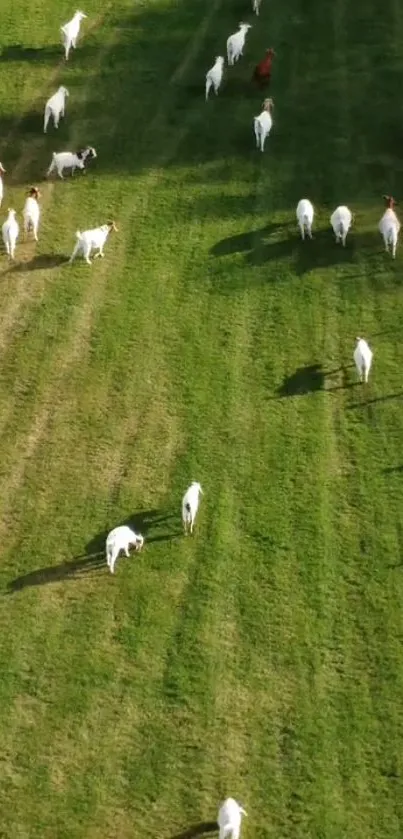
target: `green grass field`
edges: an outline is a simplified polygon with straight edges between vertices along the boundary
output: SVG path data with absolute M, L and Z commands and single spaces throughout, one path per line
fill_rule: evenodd
M 26 188 L 36 182 L 43 192 L 40 244 L 19 242 L 15 266 L 0 255 L 0 543 L 0 838 L 9 839 L 171 839 L 196 823 L 214 820 L 222 797 L 239 797 L 249 814 L 242 827 L 243 839 L 399 839 L 403 830 L 403 562 L 403 458 L 402 365 L 403 245 L 394 263 L 383 251 L 377 225 L 383 210 L 382 193 L 403 196 L 403 13 L 397 2 L 348 3 L 344 0 L 263 0 L 260 18 L 253 18 L 248 0 L 87 1 L 80 45 L 65 65 L 58 29 L 75 11 L 65 0 L 16 1 L 2 11 L 0 66 L 1 160 L 7 171 L 1 220 L 12 205 L 21 213 Z M 263 98 L 250 84 L 251 71 L 269 45 L 277 50 L 270 93 L 275 101 L 274 126 L 263 155 L 255 150 L 252 123 Z M 204 103 L 204 75 L 241 19 L 253 22 L 242 61 L 227 71 L 219 99 Z M 103 554 L 106 531 L 129 520 L 146 538 L 145 551 L 108 574 Z M 67 266 L 76 230 L 96 226 L 113 217 L 120 228 L 107 243 L 104 260 Z M 88 144 L 99 152 L 86 173 L 65 181 L 43 180 L 53 152 Z M 193 539 L 181 536 L 180 500 L 191 479 L 200 481 L 205 490 Z M 59 131 L 42 134 L 43 106 L 61 83 L 71 92 Z M 369 387 L 358 387 L 352 361 L 355 335 L 364 335 L 375 352 Z M 329 225 L 330 211 L 346 202 L 356 215 L 345 251 L 335 245 Z M 315 240 L 302 244 L 295 224 L 295 206 L 305 194 L 316 204 Z

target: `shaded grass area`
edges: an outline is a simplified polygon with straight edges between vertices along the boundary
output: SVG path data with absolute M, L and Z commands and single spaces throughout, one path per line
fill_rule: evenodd
M 7 36 L 0 58 L 0 92 L 4 108 L 4 166 L 10 169 L 7 198 L 21 206 L 25 186 L 46 169 L 52 150 L 94 143 L 99 156 L 85 176 L 44 186 L 41 245 L 21 244 L 16 267 L 1 263 L 0 480 L 1 573 L 0 647 L 1 832 L 18 837 L 190 836 L 212 829 L 220 798 L 234 794 L 248 810 L 244 836 L 401 838 L 402 550 L 400 253 L 395 264 L 385 258 L 376 229 L 383 191 L 399 194 L 401 174 L 397 99 L 400 81 L 402 20 L 396 8 L 313 2 L 265 3 L 248 37 L 244 60 L 226 78 L 219 100 L 203 103 L 204 74 L 246 11 L 241 3 L 142 3 L 83 9 L 100 22 L 82 40 L 69 65 L 59 64 L 54 22 L 71 11 L 39 0 L 29 26 L 21 3 L 5 16 Z M 251 69 L 268 45 L 268 33 L 277 53 L 271 93 L 276 103 L 274 128 L 264 155 L 255 154 L 251 123 L 261 101 L 249 84 Z M 98 265 L 66 267 L 76 228 L 96 225 L 112 214 L 120 225 Z M 107 530 L 124 521 L 146 535 L 146 549 L 108 574 L 102 554 Z M 41 134 L 41 102 L 62 82 L 71 90 L 65 123 L 47 138 Z M 199 480 L 205 490 L 194 539 L 180 538 L 180 498 L 192 479 Z M 351 362 L 355 334 L 364 334 L 375 350 L 373 375 L 367 389 L 357 386 Z M 327 222 L 335 203 L 349 203 L 357 216 L 344 251 L 334 244 Z M 297 236 L 293 207 L 305 192 L 317 206 L 315 240 L 302 244 Z

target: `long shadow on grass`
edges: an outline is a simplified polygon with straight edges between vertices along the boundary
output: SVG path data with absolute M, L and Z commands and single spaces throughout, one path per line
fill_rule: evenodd
M 8 583 L 7 588 L 7 593 L 12 594 L 29 587 L 41 586 L 59 582 L 71 579 L 78 579 L 95 572 L 99 572 L 105 564 L 104 555 L 96 552 L 95 554 L 85 554 L 76 558 L 72 561 L 64 562 L 57 566 L 50 566 L 38 569 L 25 575 L 20 576 Z
M 226 238 L 218 242 L 210 249 L 210 253 L 214 256 L 219 257 L 247 251 L 253 251 L 257 250 L 267 236 L 286 226 L 286 223 L 273 223 L 267 225 L 260 229 L 240 234 Z
M 203 835 L 207 833 L 218 831 L 218 822 L 202 822 L 197 824 L 193 825 L 185 830 L 178 833 L 169 837 L 169 839 L 194 839 L 194 837 L 198 837 Z
M 53 63 L 58 59 L 64 58 L 64 52 L 62 42 L 60 44 L 43 47 L 26 47 L 20 44 L 15 44 L 4 47 L 0 52 L 0 63 L 15 62 L 22 62 L 26 61 L 31 64 L 35 62 L 42 63 L 50 61 Z
M 358 403 L 347 406 L 351 409 L 359 408 L 389 401 L 396 399 L 403 399 L 403 391 L 397 393 L 389 394 L 385 396 L 378 397 L 365 401 Z
M 263 266 L 273 262 L 289 261 L 294 273 L 300 276 L 314 270 L 326 269 L 334 266 L 351 267 L 357 260 L 359 251 L 367 251 L 374 256 L 378 256 L 379 244 L 373 233 L 356 235 L 355 239 L 347 240 L 346 248 L 336 243 L 330 231 L 326 229 L 320 230 L 313 239 L 302 241 L 299 234 L 295 232 L 294 225 L 290 223 L 277 224 L 273 223 L 263 228 L 218 241 L 209 252 L 216 257 L 223 257 L 236 253 L 244 252 L 246 264 L 250 266 Z M 232 274 L 214 283 L 213 290 L 223 293 L 229 293 L 240 290 L 256 281 L 261 283 L 278 281 L 276 277 L 258 274 L 256 278 L 247 271 L 236 286 Z M 286 236 L 278 242 L 277 235 L 281 230 Z M 348 277 L 345 271 L 343 276 L 350 281 L 354 277 L 349 270 Z M 379 288 L 379 278 L 377 278 L 377 288 Z
M 269 400 L 308 394 L 319 391 L 331 392 L 356 386 L 357 382 L 350 379 L 349 370 L 355 365 L 343 365 L 333 370 L 326 371 L 320 363 L 315 363 L 298 368 L 293 374 L 286 377 L 281 385 L 278 387 L 276 395 L 269 397 Z M 342 383 L 329 386 L 326 385 L 327 380 L 336 375 L 341 376 Z
M 345 247 L 336 243 L 330 229 L 319 230 L 311 240 L 307 239 L 303 242 L 298 232 L 294 232 L 293 226 L 289 225 L 289 236 L 281 241 L 263 242 L 246 256 L 247 262 L 252 265 L 263 265 L 271 261 L 279 261 L 285 258 L 291 259 L 296 274 L 300 276 L 313 270 L 324 269 L 331 267 L 349 265 L 354 261 L 357 252 L 367 250 L 373 251 L 376 240 L 375 234 L 365 233 L 353 235 L 347 241 Z
M 3 270 L 0 270 L 0 278 L 13 273 L 26 273 L 38 270 L 44 270 L 58 267 L 63 264 L 67 264 L 69 257 L 65 255 L 55 254 L 42 254 L 33 257 L 31 260 L 18 262 L 12 264 Z
M 8 594 L 12 594 L 29 587 L 45 585 L 73 579 L 78 580 L 88 575 L 92 575 L 106 569 L 105 558 L 105 541 L 111 527 L 100 532 L 87 543 L 85 553 L 59 565 L 42 568 L 21 576 L 8 583 L 7 588 Z M 173 531 L 172 524 L 172 518 L 178 515 L 154 509 L 150 509 L 135 514 L 120 523 L 127 525 L 144 536 L 147 545 L 154 543 L 171 540 L 183 532 L 177 528 Z M 163 532 L 158 531 L 161 525 L 170 529 Z

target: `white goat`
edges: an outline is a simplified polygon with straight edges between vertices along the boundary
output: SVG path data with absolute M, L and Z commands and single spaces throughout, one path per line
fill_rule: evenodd
M 35 241 L 38 241 L 38 231 L 40 215 L 40 209 L 38 199 L 41 194 L 37 187 L 31 187 L 23 209 L 24 229 L 26 236 L 31 229 L 32 229 Z
M 398 239 L 401 224 L 394 210 L 396 202 L 392 196 L 382 196 L 386 202 L 387 209 L 385 211 L 379 223 L 379 229 L 384 241 L 386 251 L 389 252 L 389 245 L 391 245 L 392 251 L 392 257 L 395 258 Z
M 271 112 L 274 106 L 274 101 L 270 98 L 263 101 L 263 109 L 259 116 L 254 118 L 254 129 L 257 149 L 258 147 L 263 153 L 265 141 L 271 130 L 273 122 Z
M 256 14 L 258 16 L 259 14 L 261 2 L 261 0 L 252 0 L 252 6 L 253 10 Z
M 76 168 L 83 170 L 85 169 L 85 164 L 87 159 L 93 159 L 97 157 L 96 150 L 92 146 L 75 153 L 71 152 L 54 152 L 52 156 L 52 161 L 47 172 L 47 177 L 56 169 L 59 177 L 63 179 L 63 170 L 71 168 L 71 174 L 73 175 Z
M 97 228 L 88 230 L 83 232 L 77 231 L 76 234 L 77 241 L 69 261 L 71 265 L 78 253 L 82 253 L 84 258 L 88 264 L 91 264 L 90 255 L 92 249 L 99 249 L 93 258 L 104 257 L 103 248 L 110 232 L 113 230 L 117 232 L 117 228 L 114 221 L 112 221 Z
M 350 210 L 347 206 L 341 205 L 331 214 L 330 222 L 334 232 L 337 244 L 340 240 L 345 247 L 346 239 L 352 220 L 352 214 Z
M 368 382 L 368 378 L 372 363 L 373 353 L 369 347 L 367 342 L 363 338 L 357 337 L 356 340 L 356 346 L 354 352 L 354 360 L 360 380 L 366 383 Z
M 8 216 L 2 227 L 2 236 L 6 251 L 8 255 L 11 259 L 14 259 L 15 248 L 17 239 L 19 234 L 19 226 L 16 220 L 16 211 L 13 209 L 8 209 Z
M 1 174 L 5 174 L 6 172 L 1 163 L 0 164 L 0 208 L 2 203 L 4 192 L 4 187 L 2 177 L 1 179 Z
M 192 534 L 199 504 L 199 495 L 203 493 L 200 483 L 194 481 L 187 490 L 182 499 L 182 518 L 185 535 L 190 531 Z
M 44 133 L 46 133 L 50 115 L 53 119 L 55 128 L 58 128 L 60 117 L 64 117 L 65 111 L 65 100 L 69 95 L 69 91 L 64 86 L 60 86 L 55 94 L 51 97 L 50 97 L 45 106 L 44 119 Z
M 207 72 L 206 77 L 205 97 L 207 101 L 211 87 L 213 86 L 216 96 L 222 81 L 223 76 L 224 58 L 223 56 L 216 56 L 215 63 L 211 69 Z
M 314 208 L 311 202 L 307 199 L 301 199 L 298 203 L 296 210 L 297 219 L 301 234 L 302 239 L 305 240 L 305 231 L 312 240 L 312 225 L 314 217 Z
M 63 43 L 65 50 L 65 57 L 67 61 L 68 59 L 71 46 L 75 49 L 82 19 L 87 18 L 87 15 L 80 11 L 76 11 L 72 19 L 62 26 L 60 28 L 62 33 Z
M 220 807 L 218 813 L 219 839 L 225 839 L 229 836 L 233 839 L 239 839 L 240 833 L 242 815 L 248 816 L 243 807 L 239 805 L 237 801 L 232 798 L 227 798 Z
M 124 551 L 125 555 L 129 558 L 129 550 L 130 546 L 134 547 L 136 551 L 140 551 L 144 544 L 144 539 L 142 535 L 136 533 L 127 526 L 118 526 L 109 532 L 106 541 L 106 555 L 107 563 L 111 573 L 114 573 L 114 569 L 116 561 L 120 553 Z
M 241 22 L 239 25 L 239 30 L 227 38 L 227 55 L 228 65 L 232 66 L 243 54 L 243 50 L 245 43 L 246 34 L 251 27 L 251 24 Z

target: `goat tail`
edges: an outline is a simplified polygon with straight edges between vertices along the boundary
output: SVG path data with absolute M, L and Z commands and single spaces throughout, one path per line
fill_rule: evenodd
M 76 235 L 77 240 L 78 239 L 80 239 L 82 235 L 81 231 L 77 230 L 75 235 Z

